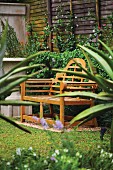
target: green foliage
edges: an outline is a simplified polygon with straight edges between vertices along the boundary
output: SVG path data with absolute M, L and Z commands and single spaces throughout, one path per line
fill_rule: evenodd
M 67 51 L 63 53 L 49 52 L 41 53 L 38 55 L 37 56 L 34 61 L 33 59 L 29 64 L 31 66 L 35 64 L 40 64 L 42 63 L 46 65 L 47 67 L 47 68 L 35 77 L 40 78 L 54 78 L 55 76 L 55 72 L 51 69 L 54 68 L 64 68 L 66 66 L 70 59 L 78 57 L 83 58 L 84 56 L 80 50 L 79 49 L 75 49 L 75 50 L 71 52 L 67 52 Z M 30 69 L 29 68 L 28 73 L 33 73 L 37 70 L 35 69 Z
M 1 130 L 0 129 L 1 140 L 0 161 L 0 169 L 5 170 L 15 169 L 17 166 L 19 170 L 20 169 L 27 169 L 29 168 L 33 170 L 38 169 L 43 169 L 41 170 L 50 169 L 50 170 L 57 169 L 63 169 L 62 170 L 66 169 L 75 170 L 75 168 L 81 170 L 89 169 L 93 169 L 97 170 L 101 169 L 105 170 L 107 169 L 112 169 L 113 163 L 112 164 L 113 155 L 109 151 L 108 147 L 110 143 L 108 143 L 110 136 L 108 133 L 105 134 L 103 144 L 100 140 L 99 131 L 93 132 L 95 131 L 84 131 L 78 132 L 74 129 L 70 131 L 62 133 L 57 133 L 49 131 L 40 130 L 35 128 L 27 127 L 32 133 L 31 135 L 27 134 L 22 131 L 20 131 L 12 126 L 13 125 L 8 124 L 2 120 L 0 120 Z
M 79 120 L 83 118 L 86 118 L 82 123 L 86 122 L 91 119 L 99 115 L 100 114 L 106 114 L 106 110 L 107 111 L 113 110 L 113 53 L 111 49 L 105 44 L 101 41 L 99 40 L 102 46 L 103 45 L 107 52 L 107 54 L 106 55 L 103 51 L 99 50 L 98 49 L 88 45 L 87 47 L 83 46 L 79 45 L 79 46 L 84 52 L 85 56 L 87 56 L 87 60 L 89 60 L 91 55 L 97 62 L 98 62 L 109 77 L 109 79 L 107 79 L 98 74 L 93 74 L 91 70 L 89 71 L 88 71 L 83 68 L 82 68 L 85 72 L 87 74 L 83 75 L 85 74 L 78 75 L 85 78 L 87 76 L 89 80 L 95 81 L 98 85 L 98 86 L 104 91 L 97 94 L 89 92 L 82 92 L 84 93 L 76 92 L 70 93 L 62 95 L 59 96 L 63 96 L 84 97 L 96 99 L 103 101 L 103 103 L 92 107 L 83 111 L 74 118 L 71 120 L 70 124 L 73 124 L 74 122 Z M 112 142 L 113 140 L 113 126 L 111 126 L 111 152 L 113 152 Z M 76 75 L 78 74 L 76 73 L 72 73 Z M 88 62 L 89 64 L 91 63 L 89 62 Z
M 76 47 L 75 44 L 76 40 L 75 42 L 74 27 L 74 19 L 73 15 L 68 12 L 64 15 L 65 12 L 63 10 L 61 6 L 58 6 L 57 10 L 56 8 L 57 14 L 56 13 L 57 23 L 53 24 L 53 28 L 52 31 L 55 35 L 55 38 L 52 39 L 53 43 L 55 43 L 55 44 L 59 50 L 59 52 L 69 51 L 73 51 Z M 66 16 L 65 20 L 64 21 L 64 16 Z M 65 21 L 67 20 L 68 22 Z
M 36 103 L 34 102 L 27 102 L 11 100 L 5 100 L 5 97 L 12 93 L 15 87 L 19 86 L 20 84 L 29 78 L 30 78 L 35 75 L 38 74 L 38 71 L 32 74 L 31 74 L 20 76 L 17 73 L 28 70 L 29 68 L 33 68 L 38 67 L 38 70 L 43 69 L 44 65 L 39 64 L 32 66 L 24 66 L 24 64 L 31 60 L 36 56 L 38 55 L 38 53 L 31 55 L 19 63 L 13 68 L 10 71 L 3 75 L 2 66 L 3 61 L 3 57 L 4 57 L 7 46 L 6 45 L 7 40 L 8 26 L 8 22 L 6 22 L 6 25 L 4 30 L 2 34 L 2 36 L 0 40 L 0 72 L 0 104 L 3 105 L 36 105 Z M 22 128 L 17 124 L 14 123 L 6 118 L 2 115 L 0 113 L 0 118 L 1 118 L 12 124 L 17 127 L 19 127 L 25 131 L 28 132 L 28 131 L 23 128 Z M 40 51 L 39 53 L 41 53 Z
M 100 135 L 99 131 L 81 131 L 81 132 L 74 130 L 75 129 L 62 133 L 57 133 L 46 130 L 41 130 L 36 128 L 28 127 L 27 128 L 28 130 L 32 132 L 32 134 L 30 135 L 26 133 L 23 132 L 2 120 L 0 120 L 1 129 L 0 132 L 1 137 L 0 164 L 0 169 L 15 169 L 16 166 L 20 167 L 22 170 L 32 166 L 31 170 L 32 168 L 37 169 L 37 165 L 38 166 L 44 170 L 45 169 L 53 169 L 57 168 L 62 169 L 66 164 L 65 170 L 67 166 L 71 168 L 70 169 L 74 166 L 77 168 L 81 168 L 92 169 L 96 167 L 97 169 L 95 170 L 101 169 L 97 167 L 101 167 L 103 168 L 107 166 L 112 166 L 112 160 L 113 156 L 110 155 L 108 147 L 109 147 L 109 143 L 108 143 L 110 136 L 109 132 L 105 134 L 103 144 L 100 140 Z M 59 161 L 54 162 L 55 158 Z M 103 148 L 103 152 L 101 151 L 102 149 L 100 148 Z M 103 156 L 101 155 L 105 155 L 105 157 Z M 103 159 L 103 164 L 102 162 Z M 104 163 L 105 160 L 105 165 Z
M 26 32 L 27 40 L 26 44 L 23 44 L 22 48 L 22 52 L 25 57 L 27 57 L 29 55 L 36 53 L 41 50 L 41 46 L 40 45 L 38 33 L 34 32 L 33 31 L 33 26 L 34 22 L 32 23 L 30 23 L 26 25 Z
M 6 49 L 5 54 L 4 56 L 8 58 L 14 57 L 13 58 L 19 57 L 23 57 L 22 51 L 22 47 L 17 37 L 16 32 L 15 32 L 13 27 L 8 24 L 7 40 L 7 45 Z M 5 26 L 5 25 L 2 21 L 3 30 Z M 0 40 L 2 38 L 2 34 L 1 33 Z

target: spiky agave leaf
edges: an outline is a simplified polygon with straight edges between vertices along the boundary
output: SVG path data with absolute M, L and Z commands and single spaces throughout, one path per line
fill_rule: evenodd
M 104 46 L 102 47 L 106 47 L 104 48 L 108 51 L 112 58 L 113 60 L 113 53 L 111 49 L 103 42 L 99 39 L 98 41 Z M 113 65 L 113 62 L 112 63 Z
M 104 101 L 113 101 L 113 97 L 108 95 L 107 96 L 108 92 L 105 96 L 103 95 L 102 97 L 100 93 L 98 94 L 92 92 L 88 92 L 84 91 L 85 92 L 69 92 L 61 94 L 56 95 L 55 97 L 76 97 L 85 98 L 90 99 L 88 98 L 96 99 Z
M 89 52 L 87 53 L 94 57 L 106 72 L 113 81 L 113 69 L 109 64 L 107 60 L 106 60 L 100 55 L 92 50 L 90 50 L 90 49 L 85 47 L 85 46 L 78 45 L 80 48 L 87 52 Z
M 82 51 L 84 55 L 87 60 L 90 71 L 92 75 L 96 74 L 94 72 L 94 67 L 92 62 L 90 58 L 87 53 L 83 50 Z
M 38 55 L 46 53 L 45 51 L 40 51 L 36 53 L 29 56 L 22 61 L 21 61 L 7 73 L 4 75 L 6 76 L 11 73 L 16 69 L 23 66 L 28 62 L 38 56 Z M 3 75 L 1 78 L 4 77 Z
M 27 106 L 32 105 L 37 106 L 37 103 L 35 102 L 26 101 L 16 100 L 0 100 L 0 105 L 10 105 L 19 106 L 23 105 Z
M 88 116 L 92 115 L 91 119 L 92 118 L 95 117 L 101 113 L 102 114 L 103 113 L 104 115 L 105 112 L 110 110 L 113 109 L 113 103 L 107 103 L 103 104 L 99 104 L 87 109 L 83 111 L 72 119 L 70 122 L 70 125 L 74 123 L 74 122 L 82 119 L 87 117 Z
M 29 78 L 30 78 L 39 73 L 40 72 L 37 72 L 33 73 L 29 75 L 25 75 L 21 77 L 15 81 L 8 84 L 8 86 L 4 86 L 4 87 L 0 89 L 0 95 L 3 95 L 9 93 L 10 89 L 11 90 L 18 85 L 25 81 Z
M 38 68 L 39 66 L 40 70 L 40 71 L 45 68 L 42 68 L 46 66 L 42 64 L 34 64 L 36 65 L 21 67 L 16 69 L 5 76 L 5 74 L 3 78 L 1 78 L 0 83 L 0 88 L 3 87 L 5 87 L 3 86 L 14 81 L 15 79 L 15 81 L 20 78 L 22 77 L 24 78 L 27 76 L 25 75 L 20 75 L 22 76 L 16 74 L 18 73 L 32 68 Z M 38 72 L 37 72 L 33 74 L 38 74 Z M 32 73 L 31 76 L 33 76 Z
M 11 124 L 16 127 L 27 133 L 31 134 L 31 132 L 27 129 L 21 126 L 10 119 L 1 114 L 0 113 L 0 118 Z
M 113 71 L 113 60 L 108 56 L 109 55 L 105 53 L 101 50 L 89 45 L 86 46 L 86 47 L 97 53 L 108 62 L 108 63 L 112 69 Z

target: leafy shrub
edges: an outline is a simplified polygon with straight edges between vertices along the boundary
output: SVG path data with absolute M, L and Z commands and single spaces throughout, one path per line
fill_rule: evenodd
M 56 74 L 52 69 L 53 68 L 64 68 L 66 66 L 70 59 L 78 57 L 81 58 L 85 57 L 84 56 L 80 50 L 76 49 L 74 51 L 70 52 L 67 51 L 63 53 L 50 52 L 46 52 L 43 54 L 38 55 L 35 59 L 30 62 L 29 65 L 32 65 L 37 63 L 41 64 L 42 63 L 46 65 L 47 66 L 47 70 L 44 70 L 46 71 L 40 73 L 40 75 L 37 75 L 37 78 L 51 78 L 55 77 L 55 73 Z M 29 70 L 28 74 L 29 73 L 33 72 L 32 73 L 36 71 L 36 69 L 31 69 L 33 70 Z
M 7 40 L 7 45 L 5 53 L 5 57 L 9 58 L 13 57 L 14 58 L 19 57 L 23 57 L 22 51 L 22 47 L 18 39 L 15 31 L 13 27 L 8 24 Z M 3 30 L 5 26 L 5 25 L 3 21 L 1 21 L 2 22 Z M 0 36 L 0 41 L 2 38 L 2 33 Z

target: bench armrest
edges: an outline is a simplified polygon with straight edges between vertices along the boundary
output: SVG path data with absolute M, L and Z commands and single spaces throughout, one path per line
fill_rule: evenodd
M 63 93 L 63 91 L 89 91 L 93 91 L 94 92 L 98 87 L 97 83 L 93 82 L 94 81 L 84 82 L 76 82 L 66 81 L 62 81 L 60 84 L 60 91 L 62 91 L 61 93 Z

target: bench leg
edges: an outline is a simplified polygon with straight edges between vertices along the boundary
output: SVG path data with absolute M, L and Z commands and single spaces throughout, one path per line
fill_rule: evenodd
M 25 115 L 25 106 L 21 106 L 20 109 L 21 121 L 21 122 L 25 122 L 25 119 L 23 119 L 23 115 Z
M 43 104 L 44 103 L 40 102 L 40 118 L 44 117 L 43 116 Z
M 97 127 L 98 126 L 97 119 L 95 118 L 93 118 L 92 123 L 94 127 Z M 94 106 L 94 101 L 92 100 L 90 107 Z
M 60 97 L 60 120 L 64 126 L 64 97 Z

